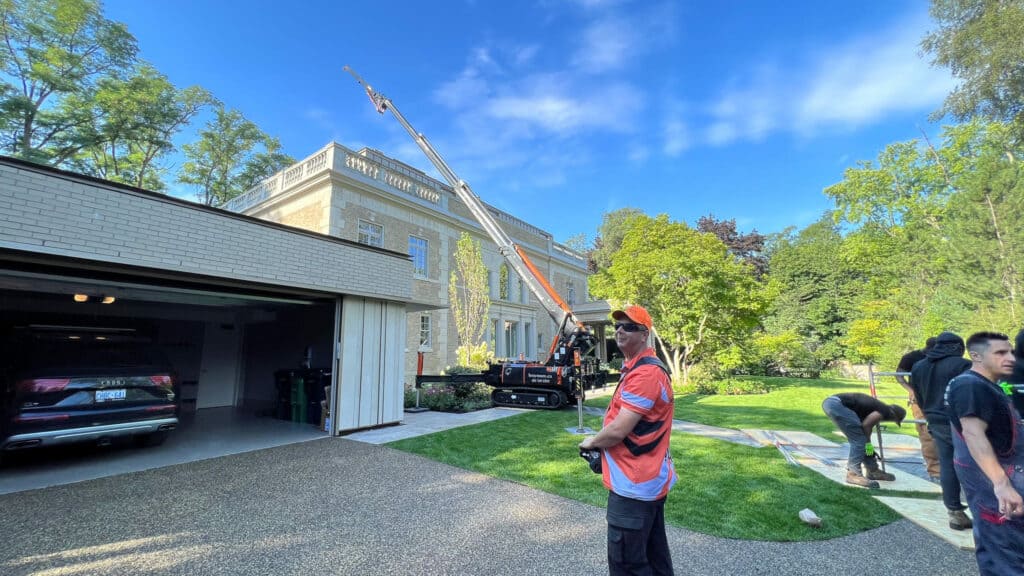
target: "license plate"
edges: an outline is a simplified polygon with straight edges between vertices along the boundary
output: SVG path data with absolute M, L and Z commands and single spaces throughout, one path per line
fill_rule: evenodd
M 95 402 L 99 403 L 106 402 L 124 400 L 126 397 L 126 389 L 104 389 L 104 390 L 95 390 Z

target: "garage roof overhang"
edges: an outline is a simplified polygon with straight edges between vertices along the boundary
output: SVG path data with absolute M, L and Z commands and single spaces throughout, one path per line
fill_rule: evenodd
M 412 301 L 412 265 L 408 255 L 249 217 L 152 192 L 0 156 L 0 206 L 9 216 L 0 221 L 0 265 L 19 272 L 0 280 L 0 284 L 24 282 L 32 274 L 65 276 L 51 281 L 71 285 L 79 278 L 108 279 L 125 289 L 142 290 L 147 281 L 158 280 L 161 286 L 173 286 L 180 298 L 226 298 L 211 293 L 210 285 L 251 296 L 265 293 L 267 298 L 309 297 L 342 294 L 402 302 L 413 308 L 428 305 Z

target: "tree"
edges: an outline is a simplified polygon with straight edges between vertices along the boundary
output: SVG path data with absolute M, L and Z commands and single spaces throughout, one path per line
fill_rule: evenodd
M 594 247 L 590 254 L 590 261 L 588 265 L 592 273 L 608 268 L 611 264 L 612 255 L 619 250 L 625 233 L 633 224 L 629 221 L 635 218 L 650 218 L 637 208 L 623 208 L 614 211 L 605 213 L 593 243 Z
M 93 136 L 88 139 L 95 143 L 85 147 L 77 158 L 81 171 L 100 177 L 160 192 L 165 186 L 160 174 L 159 160 L 175 149 L 172 139 L 202 108 L 215 103 L 215 99 L 205 90 L 197 86 L 179 90 L 150 65 L 140 65 L 134 76 L 126 80 L 106 78 L 99 81 L 91 104 L 95 111 L 92 115 L 96 120 Z M 81 107 L 90 106 L 89 102 L 82 102 Z
M 689 371 L 693 364 L 702 360 L 711 361 L 715 354 L 749 335 L 763 314 L 767 300 L 764 288 L 754 277 L 749 266 L 733 257 L 722 242 L 712 234 L 699 232 L 662 215 L 655 218 L 631 218 L 620 247 L 611 257 L 611 265 L 592 278 L 592 290 L 599 297 L 643 305 L 651 312 L 659 344 L 669 357 L 674 373 L 685 386 L 689 381 Z
M 1024 41 L 1024 0 L 933 0 L 930 13 L 939 27 L 926 35 L 921 44 L 922 49 L 932 57 L 932 64 L 948 68 L 961 82 L 947 98 L 941 113 L 948 113 L 961 120 L 981 116 L 991 120 L 1017 121 L 1017 136 L 1024 136 Z
M 472 365 L 471 354 L 482 340 L 488 317 L 490 302 L 490 294 L 487 269 L 483 262 L 480 245 L 467 233 L 463 231 L 457 244 L 454 256 L 454 269 L 449 276 L 449 296 L 451 312 L 454 319 L 459 340 L 458 356 L 460 364 L 466 366 Z
M 9 154 L 36 162 L 60 165 L 68 161 L 83 148 L 93 143 L 88 137 L 94 116 L 76 104 L 90 101 L 97 81 L 102 78 L 117 78 L 128 70 L 135 60 L 137 50 L 136 41 L 123 24 L 112 22 L 103 17 L 100 3 L 95 0 L 0 0 L 0 104 L 0 147 Z
M 197 196 L 200 202 L 206 205 L 220 205 L 247 190 L 256 173 L 266 172 L 272 164 L 267 162 L 267 158 L 292 161 L 289 157 L 277 153 L 277 141 L 270 138 L 237 110 L 228 110 L 219 105 L 215 110 L 215 115 L 199 133 L 199 141 L 184 145 L 183 150 L 186 159 L 177 181 L 197 187 Z
M 697 230 L 706 233 L 712 233 L 723 242 L 734 256 L 750 264 L 756 276 L 760 279 L 768 270 L 768 258 L 764 253 L 766 237 L 755 230 L 749 233 L 741 234 L 737 231 L 735 219 L 725 220 L 718 220 L 712 215 L 700 217 L 697 224 Z

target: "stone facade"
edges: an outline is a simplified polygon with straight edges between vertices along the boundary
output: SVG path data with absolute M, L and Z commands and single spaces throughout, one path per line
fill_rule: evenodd
M 425 249 L 425 257 L 414 258 L 411 304 L 407 306 L 406 381 L 411 384 L 417 365 L 417 351 L 423 351 L 424 373 L 436 373 L 456 363 L 457 333 L 449 313 L 448 282 L 457 240 L 464 231 L 481 243 L 483 258 L 491 277 L 491 302 L 486 340 L 496 347 L 497 357 L 523 357 L 544 361 L 557 325 L 510 268 L 508 290 L 502 295 L 500 287 L 501 268 L 506 264 L 497 247 L 448 185 L 370 148 L 354 151 L 333 142 L 306 159 L 282 171 L 227 205 L 228 209 L 264 219 L 327 233 L 338 238 L 371 244 L 406 253 Z M 521 246 L 564 300 L 573 305 L 584 302 L 587 291 L 587 269 L 582 256 L 555 242 L 552 235 L 504 212 L 488 207 L 501 228 Z

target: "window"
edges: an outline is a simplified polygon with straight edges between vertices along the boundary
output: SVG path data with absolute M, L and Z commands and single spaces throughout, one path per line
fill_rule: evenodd
M 568 280 L 566 284 L 566 302 L 569 306 L 573 306 L 576 302 L 576 295 L 575 288 L 574 284 L 572 280 Z
M 419 344 L 420 348 L 431 348 L 431 318 L 429 314 L 424 314 L 420 316 L 420 329 Z
M 505 349 L 507 358 L 515 358 L 518 354 L 518 322 L 512 321 L 505 321 Z
M 409 253 L 412 258 L 414 275 L 427 276 L 427 263 L 428 241 L 424 239 L 414 236 L 409 236 Z
M 535 357 L 535 348 L 532 342 L 532 323 L 527 321 L 524 325 L 524 349 L 528 357 Z
M 379 247 L 383 247 L 383 227 L 373 223 L 359 219 L 358 224 L 358 242 L 372 246 Z

